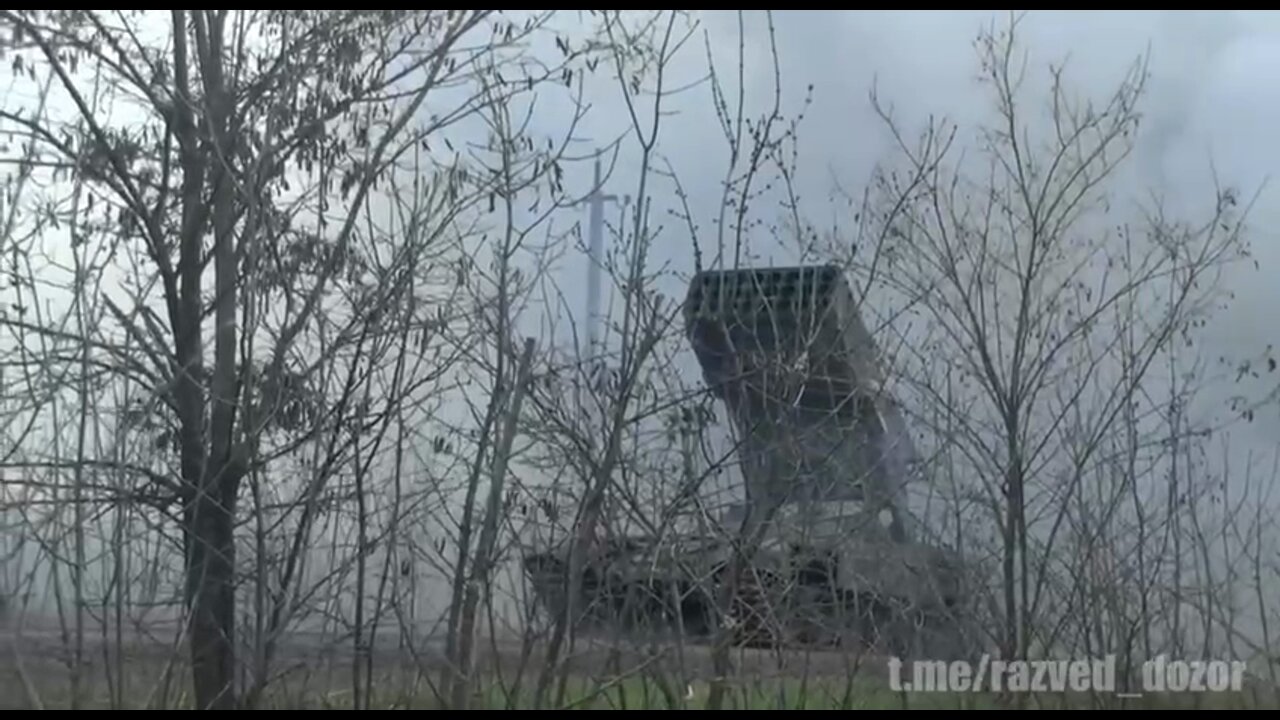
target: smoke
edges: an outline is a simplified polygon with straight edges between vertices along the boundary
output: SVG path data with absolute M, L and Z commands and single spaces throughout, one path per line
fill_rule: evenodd
M 1280 347 L 1280 332 L 1270 320 L 1276 296 L 1271 276 L 1280 268 L 1280 245 L 1274 229 L 1280 219 L 1280 201 L 1269 179 L 1280 163 L 1280 88 L 1273 79 L 1280 62 L 1280 16 L 1261 12 L 1167 11 L 1079 12 L 1028 12 L 1017 27 L 1026 68 L 1024 95 L 1029 110 L 1045 113 L 1050 64 L 1063 65 L 1070 90 L 1080 96 L 1100 100 L 1113 92 L 1133 63 L 1145 57 L 1149 73 L 1138 145 L 1111 186 L 1119 202 L 1151 204 L 1158 199 L 1166 210 L 1189 221 L 1204 218 L 1214 205 L 1219 188 L 1232 188 L 1242 202 L 1252 201 L 1250 236 L 1256 263 L 1235 265 L 1223 280 L 1236 297 L 1205 336 L 1215 352 L 1228 357 L 1259 358 L 1269 346 Z M 762 13 L 749 14 L 744 24 L 749 56 L 759 68 L 775 42 L 781 61 L 784 98 L 793 111 L 810 83 L 816 96 L 802 127 L 798 184 L 812 222 L 834 213 L 827 201 L 834 185 L 860 188 L 878 163 L 891 159 L 894 149 L 867 98 L 872 87 L 905 128 L 915 131 L 932 118 L 947 118 L 966 130 L 991 117 L 991 95 L 976 82 L 978 67 L 973 40 L 983 27 L 1003 28 L 1011 16 L 1005 11 L 889 12 L 790 12 L 775 13 L 775 33 L 771 39 Z M 1280 414 L 1274 404 L 1240 432 L 1244 441 L 1271 450 L 1280 434 Z M 712 44 L 728 56 L 739 28 L 735 12 L 704 16 Z M 771 96 L 772 73 L 749 73 L 748 95 L 758 103 Z M 1257 397 L 1276 385 L 1275 375 L 1255 384 L 1231 389 Z M 704 130 L 681 142 L 704 147 L 715 142 Z M 693 187 L 713 183 L 689 163 Z M 707 128 L 705 123 L 688 122 L 687 128 Z

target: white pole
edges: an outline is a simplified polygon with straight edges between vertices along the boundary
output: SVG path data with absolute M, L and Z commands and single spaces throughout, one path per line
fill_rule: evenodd
M 616 196 L 603 194 L 601 190 L 601 170 L 599 158 L 595 160 L 593 190 L 587 200 L 589 205 L 589 223 L 588 232 L 589 250 L 587 314 L 587 356 L 592 357 L 601 352 L 600 343 L 601 326 L 604 321 L 600 310 L 601 296 L 601 276 L 604 251 L 603 212 L 605 202 L 616 201 Z

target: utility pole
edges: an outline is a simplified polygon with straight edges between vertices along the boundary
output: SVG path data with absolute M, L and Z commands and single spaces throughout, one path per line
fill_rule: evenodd
M 589 214 L 588 239 L 589 243 L 588 261 L 587 336 L 587 357 L 595 357 L 603 352 L 600 344 L 600 328 L 604 321 L 600 309 L 601 297 L 601 275 L 604 258 L 604 206 L 606 202 L 617 202 L 617 196 L 601 193 L 601 167 L 599 157 L 594 163 L 594 177 L 592 193 L 588 196 Z
M 602 276 L 605 255 L 604 246 L 604 207 L 606 203 L 619 203 L 620 197 L 602 192 L 601 162 L 598 153 L 594 163 L 594 173 L 591 193 L 586 199 L 589 211 L 588 226 L 587 329 L 586 378 L 593 378 L 597 383 L 607 376 L 606 343 L 603 337 L 606 317 L 601 308 Z M 600 427 L 592 421 L 591 406 L 582 402 L 580 394 L 577 399 L 577 406 L 587 424 L 583 427 Z M 596 518 L 594 531 L 609 526 L 609 521 L 605 519 L 611 515 L 607 494 L 602 508 L 603 516 Z M 624 208 L 629 205 L 630 197 L 625 195 L 620 201 Z M 580 392 L 582 388 L 578 386 L 574 392 Z

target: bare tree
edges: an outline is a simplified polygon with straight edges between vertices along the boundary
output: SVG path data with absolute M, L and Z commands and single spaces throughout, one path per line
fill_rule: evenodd
M 1068 89 L 1062 67 L 1051 67 L 1042 103 L 1034 104 L 1016 17 L 1005 28 L 984 31 L 977 44 L 983 84 L 993 101 L 991 121 L 974 138 L 976 152 L 960 156 L 958 127 L 930 124 L 915 142 L 873 94 L 876 107 L 898 142 L 912 187 L 890 171 L 877 179 L 891 244 L 878 292 L 911 308 L 897 361 L 904 386 L 943 463 L 935 474 L 969 560 L 977 568 L 996 562 L 997 591 L 989 604 L 1002 612 L 995 641 L 1006 658 L 1048 651 L 1058 633 L 1044 613 L 1048 606 L 1081 621 L 1085 607 L 1059 603 L 1071 578 L 1083 579 L 1122 544 L 1117 534 L 1118 510 L 1132 501 L 1140 515 L 1144 483 L 1134 475 L 1136 454 L 1162 431 L 1176 443 L 1189 428 L 1163 411 L 1175 412 L 1179 399 L 1154 400 L 1151 395 L 1179 378 L 1163 376 L 1161 362 L 1202 324 L 1224 295 L 1218 282 L 1222 269 L 1247 257 L 1243 220 L 1248 207 L 1236 191 L 1220 189 L 1203 221 L 1189 223 L 1158 215 L 1124 216 L 1110 183 L 1136 142 L 1147 67 L 1137 61 L 1113 93 L 1097 99 L 1081 98 Z M 1068 540 L 1079 549 L 1073 564 L 1054 550 Z M 1124 480 L 1102 486 L 1095 481 L 1114 469 Z M 1041 105 L 1051 113 L 1046 125 L 1031 120 Z M 975 527 L 970 508 L 982 509 L 988 522 Z M 1096 653 L 1115 644 L 1085 645 Z
M 491 75 L 503 68 L 526 84 L 560 76 L 557 68 L 514 65 L 502 48 L 515 48 L 546 21 L 534 15 L 516 26 L 487 11 L 173 12 L 165 23 L 154 14 L 22 11 L 0 16 L 22 55 L 15 68 L 48 67 L 59 97 L 70 109 L 69 119 L 5 110 L 0 118 L 53 159 L 53 168 L 87 181 L 86 204 L 95 222 L 71 242 L 109 242 L 145 250 L 136 291 L 105 297 L 114 328 L 126 335 L 133 349 L 111 353 L 122 381 L 142 381 L 146 393 L 133 416 L 140 421 L 172 417 L 180 468 L 172 482 L 164 471 L 149 476 L 180 510 L 196 705 L 223 708 L 234 706 L 237 503 L 247 477 L 257 498 L 268 466 L 304 443 L 319 447 L 280 591 L 268 611 L 274 626 L 288 613 L 286 599 L 327 480 L 354 455 L 357 467 L 370 462 L 346 428 L 371 410 L 358 399 L 391 346 L 380 333 L 403 331 L 380 316 L 405 307 L 414 273 L 426 277 L 421 245 L 391 255 L 370 211 L 378 186 L 453 125 L 512 94 L 514 83 L 492 93 L 466 89 L 480 58 Z M 434 215 L 416 235 L 429 245 L 481 197 L 463 167 L 445 162 L 433 166 Z M 428 97 L 458 91 L 447 108 L 423 117 Z M 133 110 L 122 119 L 97 102 L 97 93 Z M 85 347 L 100 343 L 107 330 L 94 327 L 78 338 Z M 213 327 L 211 356 L 203 351 L 205 327 Z M 55 327 L 33 322 L 27 331 L 48 335 Z M 480 53 L 464 46 L 473 36 L 483 42 Z M 87 91 L 86 71 L 100 84 Z
M 533 572 L 554 613 L 534 703 L 563 704 L 568 670 L 560 670 L 556 694 L 546 697 L 560 664 L 570 661 L 577 628 L 603 630 L 611 648 L 608 688 L 634 672 L 654 680 L 670 706 L 683 704 L 679 692 L 687 681 L 685 643 L 709 642 L 713 677 L 708 706 L 721 707 L 729 697 L 732 649 L 767 636 L 787 644 L 804 611 L 757 597 L 757 591 L 773 582 L 753 562 L 778 506 L 765 502 L 742 523 L 730 511 L 736 503 L 721 494 L 736 481 L 741 492 L 740 453 L 756 430 L 718 423 L 720 387 L 708 388 L 700 373 L 689 374 L 682 357 L 688 350 L 685 298 L 692 277 L 647 266 L 652 241 L 651 196 L 662 181 L 673 183 L 676 199 L 672 213 L 681 221 L 693 246 L 694 270 L 740 269 L 752 265 L 756 249 L 771 243 L 798 243 L 802 257 L 821 254 L 814 230 L 803 223 L 794 185 L 799 119 L 784 112 L 776 46 L 772 55 L 776 84 L 756 119 L 752 102 L 731 102 L 725 77 L 713 64 L 710 89 L 725 138 L 727 171 L 713 233 L 705 234 L 675 171 L 664 161 L 657 131 L 666 101 L 664 70 L 684 41 L 673 16 L 655 24 L 650 76 L 624 80 L 640 171 L 632 204 L 611 236 L 612 253 L 603 270 L 615 287 L 617 303 L 605 335 L 609 342 L 547 367 L 533 397 L 539 424 L 529 430 L 543 443 L 542 470 L 568 469 L 561 488 L 568 497 L 558 535 L 539 544 L 560 551 L 535 554 Z M 790 354 L 771 358 L 742 347 L 743 374 L 790 375 L 797 357 L 811 350 L 820 366 L 819 330 L 799 330 Z M 771 485 L 785 487 L 814 469 L 772 467 Z M 770 388 L 770 402 L 789 405 L 794 384 Z M 775 433 L 773 442 L 802 446 L 814 440 L 798 430 L 794 438 Z M 787 222 L 770 224 L 768 201 L 778 199 Z M 737 56 L 740 80 L 748 40 L 741 24 Z M 779 588 L 783 600 L 798 606 L 801 589 Z M 616 660 L 625 650 L 641 658 L 626 669 Z M 674 652 L 652 648 L 655 637 L 671 638 Z M 634 101 L 649 80 L 652 106 Z M 772 40 L 772 17 L 762 25 Z M 788 224 L 794 236 L 784 236 L 780 226 Z M 729 377 L 728 387 L 744 378 Z

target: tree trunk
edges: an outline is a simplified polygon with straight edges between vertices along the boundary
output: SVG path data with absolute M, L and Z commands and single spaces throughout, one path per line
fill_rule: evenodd
M 185 513 L 187 550 L 186 598 L 192 614 L 191 645 L 194 699 L 197 709 L 233 709 L 236 704 L 234 681 L 235 652 L 234 527 L 236 495 L 245 464 L 234 448 L 233 434 L 237 404 L 237 316 L 234 189 L 224 163 L 205 164 L 189 106 L 179 111 L 184 174 L 181 266 L 183 323 L 174 330 L 184 335 L 180 392 L 184 399 L 183 473 L 188 489 L 195 488 Z M 194 12 L 190 18 L 206 96 L 204 103 L 217 156 L 232 157 L 231 101 L 222 66 L 225 11 Z M 200 338 L 203 217 L 211 209 L 216 298 L 214 359 L 207 404 L 202 386 Z M 190 103 L 185 16 L 175 10 L 175 74 L 180 97 Z M 211 208 L 205 206 L 199 194 L 207 174 L 213 188 Z M 205 409 L 209 410 L 208 450 L 205 454 Z
M 192 612 L 191 647 L 195 709 L 234 709 L 234 595 L 232 515 L 224 504 L 207 493 L 201 493 L 188 517 L 189 564 L 187 570 L 187 593 Z

